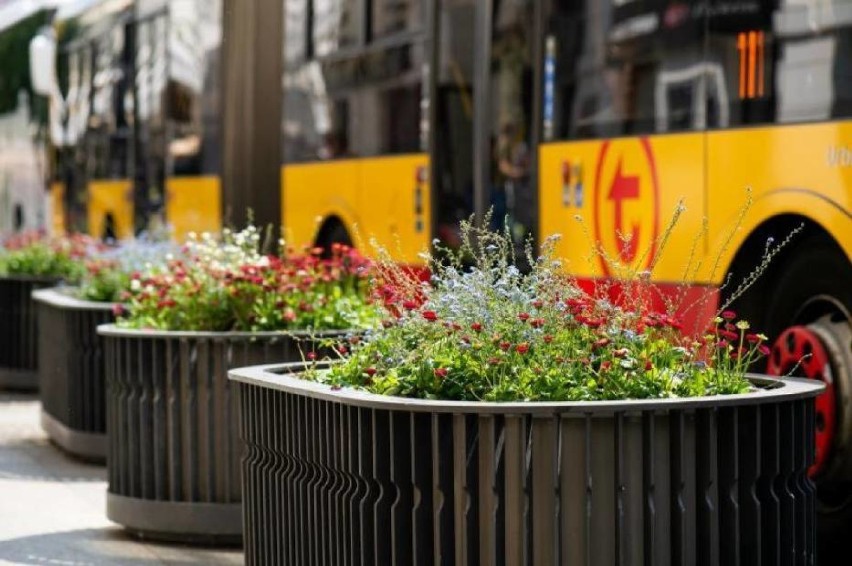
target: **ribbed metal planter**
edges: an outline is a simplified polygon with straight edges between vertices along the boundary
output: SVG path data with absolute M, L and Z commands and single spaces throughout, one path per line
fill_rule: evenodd
M 41 425 L 54 442 L 67 452 L 87 460 L 102 462 L 106 460 L 106 419 L 103 339 L 97 334 L 97 326 L 114 321 L 113 303 L 84 301 L 74 297 L 71 289 L 58 288 L 35 291 L 32 296 L 37 304 L 39 328 L 38 342 L 39 387 L 42 404 Z
M 814 398 L 823 387 L 812 381 L 784 380 L 752 394 L 699 399 L 578 403 L 471 403 L 427 401 L 378 396 L 350 390 L 331 391 L 329 387 L 292 377 L 298 367 L 243 368 L 230 373 L 239 384 L 242 411 L 241 431 L 249 450 L 243 461 L 246 559 L 249 565 L 584 565 L 814 565 L 814 487 L 806 473 L 813 458 Z
M 107 325 L 99 327 L 98 333 L 105 338 L 106 356 L 108 454 L 107 517 L 136 534 L 153 538 L 220 543 L 239 542 L 242 532 L 240 459 L 244 448 L 239 436 L 239 405 L 227 375 L 228 369 L 249 364 L 302 360 L 302 352 L 313 349 L 308 334 L 174 332 L 127 330 Z
M 32 292 L 38 289 L 55 286 L 59 280 L 55 278 L 20 276 L 1 276 L 0 281 L 0 346 L 0 389 L 12 389 L 34 391 L 38 388 L 38 321 L 36 308 L 31 298 Z

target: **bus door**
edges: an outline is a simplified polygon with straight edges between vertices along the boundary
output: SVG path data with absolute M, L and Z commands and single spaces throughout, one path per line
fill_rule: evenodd
M 293 245 L 324 245 L 336 242 L 362 244 L 369 253 L 372 239 L 403 263 L 422 263 L 419 253 L 427 249 L 430 239 L 430 210 L 428 136 L 429 48 L 427 39 L 434 3 L 423 0 L 284 0 L 284 29 L 282 214 L 286 240 Z
M 438 238 L 451 246 L 458 243 L 458 224 L 474 214 L 480 222 L 488 214 L 492 228 L 504 227 L 505 221 L 520 241 L 534 223 L 533 154 L 535 97 L 533 93 L 535 14 L 533 0 L 443 0 L 440 4 L 435 40 L 437 47 L 434 102 L 433 153 L 433 189 L 435 193 L 435 233 Z
M 103 31 L 84 43 L 86 49 L 80 52 L 87 67 L 82 74 L 82 81 L 90 81 L 88 93 L 78 92 L 88 99 L 82 106 L 82 111 L 74 119 L 79 121 L 76 127 L 83 132 L 77 146 L 87 185 L 87 223 L 89 233 L 95 237 L 120 239 L 130 237 L 134 234 L 132 175 L 132 120 L 128 115 L 128 93 L 130 86 L 128 67 L 128 56 L 132 48 L 127 39 L 125 20 L 129 14 L 121 13 L 103 20 Z
M 434 83 L 432 98 L 432 155 L 433 227 L 435 237 L 451 248 L 460 244 L 458 228 L 460 222 L 469 218 L 474 210 L 474 179 L 473 127 L 475 115 L 475 99 L 474 76 L 476 51 L 473 30 L 476 25 L 478 9 L 481 3 L 474 0 L 440 0 L 433 38 L 436 64 L 433 75 Z
M 655 3 L 586 1 L 573 3 L 543 0 L 543 32 L 540 39 L 542 98 L 541 124 L 543 141 L 539 148 L 539 238 L 562 234 L 555 251 L 566 261 L 568 271 L 591 284 L 601 278 L 625 278 L 653 268 L 652 278 L 662 286 L 688 278 L 696 266 L 690 261 L 705 252 L 701 226 L 705 211 L 705 154 L 708 89 L 719 73 L 705 60 L 706 13 L 681 2 L 662 7 Z M 679 202 L 686 206 L 662 256 L 660 242 Z
M 165 9 L 137 16 L 134 29 L 135 54 L 133 61 L 135 102 L 134 106 L 135 142 L 135 177 L 134 181 L 135 209 L 135 225 L 142 230 L 147 227 L 153 214 L 162 215 L 165 195 L 164 188 L 167 167 L 168 123 L 164 105 L 169 73 L 168 62 L 168 13 Z

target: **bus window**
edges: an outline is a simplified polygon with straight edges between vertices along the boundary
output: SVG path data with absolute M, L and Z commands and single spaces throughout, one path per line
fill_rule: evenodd
M 423 0 L 372 0 L 372 38 L 377 38 L 407 32 L 419 31 L 423 28 L 424 10 Z
M 364 11 L 362 0 L 312 0 L 312 39 L 315 56 L 322 57 L 332 54 L 344 48 L 358 45 L 362 41 L 363 33 L 362 15 Z
M 441 4 L 439 26 L 439 63 L 435 74 L 436 86 L 434 137 L 434 162 L 435 222 L 436 236 L 449 245 L 458 245 L 457 227 L 460 221 L 468 218 L 472 214 L 473 172 L 473 92 L 474 42 L 475 0 L 443 0 Z
M 553 66 L 553 99 L 544 113 L 544 140 L 589 138 L 703 129 L 707 123 L 705 102 L 720 75 L 719 70 L 705 63 L 705 9 L 701 3 L 662 3 L 647 1 L 619 2 L 602 2 L 595 0 L 572 2 L 553 0 L 545 4 L 547 15 L 545 45 L 547 63 Z
M 492 37 L 491 92 L 492 129 L 490 133 L 492 152 L 490 203 L 495 227 L 503 227 L 507 222 L 517 240 L 522 240 L 527 230 L 531 229 L 535 214 L 531 177 L 532 76 L 532 61 L 533 9 L 531 0 L 504 0 L 494 4 Z
M 772 86 L 776 79 L 772 53 L 775 48 L 775 41 L 772 26 L 775 0 L 765 0 L 751 3 L 735 13 L 721 9 L 728 3 L 717 0 L 708 14 L 708 63 L 719 65 L 723 70 L 724 90 L 718 100 L 710 100 L 711 114 L 715 114 L 716 107 L 723 113 L 718 119 L 711 120 L 710 127 L 724 128 L 745 124 L 767 123 L 775 121 L 775 90 Z
M 288 163 L 421 152 L 421 126 L 422 68 L 425 58 L 420 35 L 411 36 L 405 41 L 386 47 L 381 44 L 352 45 L 346 49 L 337 39 L 360 37 L 362 32 L 354 25 L 350 12 L 361 6 L 360 2 L 319 0 L 307 5 L 296 0 L 287 0 L 285 4 L 285 31 L 283 93 L 283 162 Z M 309 58 L 310 49 L 297 39 L 285 39 L 304 37 L 303 29 L 313 26 L 314 59 Z M 419 1 L 411 5 L 418 14 L 421 10 Z M 331 42 L 331 34 L 338 38 Z

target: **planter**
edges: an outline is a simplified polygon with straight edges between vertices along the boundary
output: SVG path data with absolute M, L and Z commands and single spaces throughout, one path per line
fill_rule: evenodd
M 242 532 L 240 460 L 243 450 L 238 428 L 240 407 L 227 377 L 228 368 L 249 364 L 301 360 L 300 346 L 311 342 L 308 334 L 184 332 L 124 330 L 107 324 L 97 330 L 105 339 L 106 359 L 108 452 L 107 517 L 136 534 L 154 538 L 221 543 L 239 542 Z
M 689 399 L 571 403 L 474 403 L 429 401 L 378 396 L 353 390 L 337 390 L 288 375 L 299 369 L 298 365 L 235 369 L 230 378 L 238 382 L 242 409 L 241 431 L 248 448 L 243 464 L 246 564 L 393 564 L 520 565 L 709 564 L 814 564 L 814 486 L 806 474 L 813 457 L 814 398 L 823 388 L 817 381 L 752 379 L 763 388 L 753 394 Z
M 33 292 L 33 299 L 37 304 L 40 333 L 38 339 L 39 385 L 42 404 L 41 425 L 53 442 L 71 454 L 87 460 L 102 462 L 106 459 L 106 423 L 103 340 L 97 333 L 97 326 L 114 320 L 112 303 L 94 302 L 77 299 L 61 289 L 45 289 Z
M 54 286 L 59 282 L 58 278 L 18 276 L 1 276 L 0 281 L 0 355 L 0 389 L 12 389 L 34 391 L 38 389 L 38 326 L 36 309 L 31 299 L 32 292 L 37 289 Z

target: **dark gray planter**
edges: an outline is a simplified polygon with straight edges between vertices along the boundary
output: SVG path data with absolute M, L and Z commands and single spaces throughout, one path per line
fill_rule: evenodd
M 688 399 L 575 403 L 473 403 L 428 401 L 378 396 L 351 390 L 337 390 L 288 375 L 299 369 L 299 365 L 235 369 L 229 377 L 238 382 L 242 409 L 241 432 L 249 450 L 243 460 L 246 560 L 249 565 L 379 564 L 532 565 L 691 565 L 814 564 L 814 487 L 806 473 L 813 458 L 814 398 L 822 389 L 820 383 L 797 380 L 771 381 L 754 377 L 754 383 L 773 386 L 748 395 Z
M 54 442 L 67 452 L 84 459 L 96 462 L 104 462 L 106 458 L 106 422 L 103 339 L 96 333 L 98 325 L 113 322 L 113 303 L 84 301 L 72 296 L 73 288 L 36 290 L 32 295 L 37 305 L 40 332 L 38 339 L 39 388 L 42 404 L 41 425 Z
M 221 543 L 239 542 L 242 532 L 240 459 L 244 448 L 239 436 L 239 405 L 227 376 L 228 368 L 250 364 L 302 360 L 300 345 L 308 351 L 312 347 L 308 334 L 174 332 L 126 330 L 107 325 L 99 327 L 98 333 L 105 338 L 106 356 L 108 454 L 107 517 L 136 534 L 154 538 Z
M 54 286 L 60 281 L 56 278 L 6 275 L 0 277 L 0 354 L 0 389 L 11 389 L 33 391 L 38 389 L 38 327 L 37 314 L 31 295 L 34 290 Z

